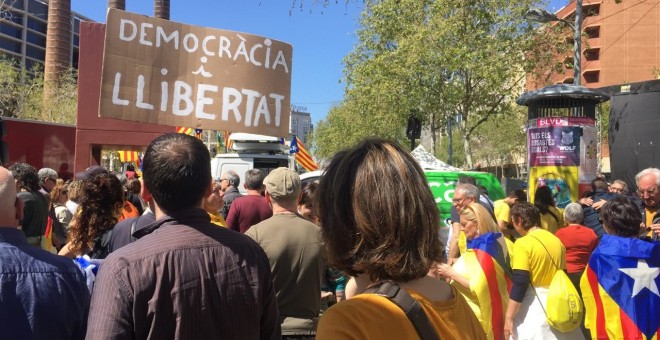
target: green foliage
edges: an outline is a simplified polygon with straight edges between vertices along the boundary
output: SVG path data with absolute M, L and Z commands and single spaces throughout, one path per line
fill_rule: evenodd
M 43 72 L 39 69 L 34 69 L 29 72 L 18 70 L 13 63 L 7 60 L 0 60 L 0 84 L 3 88 L 0 94 L 0 116 L 20 118 L 59 123 L 75 124 L 77 109 L 77 74 L 75 70 L 71 69 L 62 74 L 59 84 L 51 88 L 54 92 L 52 98 L 48 103 L 44 103 L 44 82 Z
M 544 45 L 547 41 L 538 37 L 549 33 L 535 29 L 524 18 L 525 11 L 538 3 L 534 0 L 435 0 L 383 0 L 365 3 L 358 34 L 358 43 L 345 60 L 345 79 L 347 86 L 344 102 L 332 110 L 315 131 L 314 142 L 317 155 L 325 157 L 366 136 L 373 135 L 391 138 L 408 145 L 404 132 L 408 116 L 414 115 L 421 119 L 426 128 L 437 134 L 450 116 L 460 114 L 461 122 L 457 127 L 459 134 L 453 144 L 463 146 L 466 167 L 472 168 L 472 144 L 477 134 L 484 133 L 480 126 L 495 116 L 505 120 L 510 118 L 512 102 L 522 91 L 526 74 L 543 62 L 550 65 L 553 50 Z

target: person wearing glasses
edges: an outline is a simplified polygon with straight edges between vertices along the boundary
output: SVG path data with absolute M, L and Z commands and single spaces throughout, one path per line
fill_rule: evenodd
M 618 179 L 613 181 L 611 185 L 609 187 L 609 192 L 626 195 L 628 194 L 628 186 L 626 182 Z
M 238 174 L 233 170 L 229 170 L 222 175 L 219 181 L 220 186 L 220 190 L 224 193 L 223 200 L 224 198 L 224 206 L 221 211 L 222 215 L 225 220 L 227 219 L 228 215 L 231 205 L 236 198 L 242 197 L 238 189 L 240 182 L 240 178 Z
M 660 169 L 654 168 L 648 168 L 638 173 L 635 177 L 636 184 L 638 189 L 637 193 L 641 199 L 642 205 L 640 209 L 642 214 L 642 223 L 646 228 L 650 229 L 648 236 L 652 236 L 656 241 L 660 235 L 660 214 L 657 213 L 660 205 Z
M 459 212 L 472 203 L 479 203 L 484 207 L 493 218 L 495 220 L 492 208 L 482 201 L 480 200 L 481 192 L 475 185 L 463 182 L 463 184 L 459 178 L 459 184 L 455 187 L 454 194 L 452 201 L 451 217 L 452 225 L 449 231 L 447 251 L 448 251 L 448 263 L 452 265 L 466 249 L 466 242 L 465 235 L 461 231 L 460 217 Z

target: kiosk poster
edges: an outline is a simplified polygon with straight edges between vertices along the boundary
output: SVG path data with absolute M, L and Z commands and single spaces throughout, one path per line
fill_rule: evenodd
M 580 134 L 581 128 L 576 126 L 560 127 L 554 126 L 539 128 L 528 128 L 528 134 L 529 166 L 580 166 Z
M 531 203 L 533 202 L 536 189 L 542 186 L 547 186 L 551 191 L 557 207 L 564 208 L 571 202 L 577 202 L 579 198 L 578 181 L 578 167 L 574 166 L 535 166 L 530 168 L 529 185 L 528 192 Z
M 244 33 L 187 25 L 118 10 L 112 9 L 108 11 L 105 41 L 99 115 L 103 117 L 144 122 L 163 125 L 182 126 L 204 129 L 235 131 L 282 137 L 288 135 L 289 124 L 292 53 L 292 45 L 267 38 Z

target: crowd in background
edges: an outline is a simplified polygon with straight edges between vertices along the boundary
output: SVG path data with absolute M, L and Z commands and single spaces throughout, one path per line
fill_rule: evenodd
M 411 155 L 396 144 L 382 140 L 367 140 L 334 156 L 320 181 L 302 183 L 296 172 L 280 167 L 265 174 L 256 168 L 241 174 L 229 170 L 216 179 L 210 175 L 210 156 L 202 143 L 191 136 L 168 134 L 154 140 L 145 153 L 142 177 L 133 166 L 118 174 L 95 165 L 64 182 L 52 168 L 36 169 L 22 162 L 0 170 L 0 291 L 0 327 L 8 330 L 7 339 L 208 338 L 363 339 L 452 338 L 479 339 L 616 338 L 622 329 L 612 330 L 613 319 L 593 307 L 605 257 L 610 270 L 633 275 L 636 267 L 611 267 L 612 263 L 639 263 L 657 269 L 660 227 L 660 170 L 651 167 L 636 175 L 637 192 L 629 194 L 625 181 L 597 178 L 591 182 L 591 192 L 563 208 L 556 207 L 551 187 L 535 188 L 534 201 L 528 204 L 526 192 L 517 190 L 494 202 L 472 176 L 461 176 L 455 186 L 447 245 L 439 240 L 439 212 L 422 171 Z M 586 311 L 583 323 L 571 331 L 558 331 L 546 319 L 548 289 L 557 270 L 565 272 L 584 300 Z M 646 282 L 647 290 L 637 289 L 630 298 L 659 296 L 656 285 Z M 650 339 L 654 336 L 638 325 L 639 333 Z M 626 248 L 641 249 L 639 254 L 625 253 Z M 611 324 L 603 329 L 603 317 Z M 637 314 L 646 307 L 638 304 Z

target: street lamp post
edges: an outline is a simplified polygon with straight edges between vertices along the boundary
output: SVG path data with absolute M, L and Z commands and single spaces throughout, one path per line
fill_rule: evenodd
M 581 32 L 582 10 L 582 0 L 576 0 L 575 18 L 575 22 L 574 24 L 567 20 L 559 18 L 555 15 L 543 9 L 531 9 L 525 14 L 525 18 L 536 22 L 545 23 L 556 21 L 562 22 L 570 26 L 574 31 L 574 61 L 573 65 L 574 71 L 574 85 L 581 85 Z

